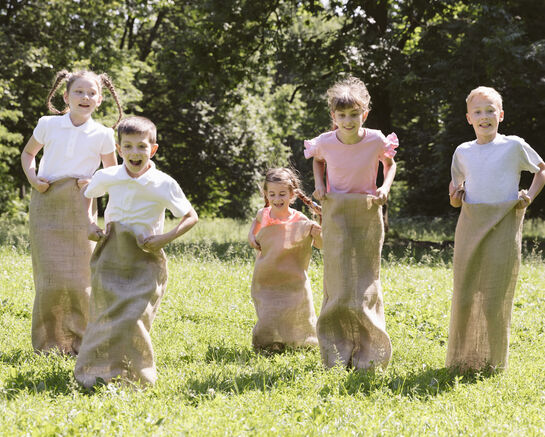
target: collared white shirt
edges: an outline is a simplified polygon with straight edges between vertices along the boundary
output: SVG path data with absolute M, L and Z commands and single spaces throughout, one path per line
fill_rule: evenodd
M 465 187 L 465 202 L 470 203 L 497 203 L 517 199 L 521 172 L 526 171 L 536 173 L 539 169 L 539 165 L 544 161 L 521 137 L 498 134 L 492 142 L 485 144 L 478 144 L 475 140 L 461 144 L 457 148 L 453 156 L 451 171 L 452 181 L 456 187 L 464 183 Z
M 43 154 L 39 164 L 37 177 L 42 177 L 51 182 L 67 177 L 84 178 L 90 178 L 101 164 L 101 156 L 115 151 L 114 131 L 91 119 L 77 127 L 73 125 L 68 113 L 61 116 L 45 116 L 40 118 L 34 130 L 33 135 L 37 142 L 44 145 Z
M 85 191 L 84 195 L 89 198 L 99 197 L 108 192 L 109 198 L 105 213 L 105 223 L 114 222 L 120 222 L 132 228 L 136 235 L 144 238 L 151 235 L 163 234 L 165 208 L 169 209 L 175 217 L 183 217 L 193 208 L 177 182 L 170 176 L 156 169 L 154 162 L 150 160 L 151 168 L 138 178 L 133 178 L 128 174 L 124 165 L 115 166 L 100 170 L 95 173 Z

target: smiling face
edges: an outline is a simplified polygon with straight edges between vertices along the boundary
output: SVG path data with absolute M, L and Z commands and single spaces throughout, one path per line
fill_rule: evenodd
M 486 144 L 494 140 L 498 130 L 499 124 L 503 119 L 504 113 L 497 101 L 490 97 L 482 94 L 477 94 L 467 104 L 467 112 L 466 116 L 468 123 L 473 126 L 477 139 L 477 143 L 482 144 Z
M 68 90 L 64 94 L 64 100 L 70 109 L 70 117 L 74 125 L 78 126 L 86 122 L 91 116 L 93 112 L 102 102 L 102 96 L 98 85 L 96 81 L 90 78 L 84 77 L 80 77 L 73 82 Z
M 265 194 L 271 208 L 271 215 L 274 218 L 283 218 L 289 215 L 289 206 L 294 198 L 294 194 L 289 185 L 285 183 L 277 182 L 267 182 Z
M 351 108 L 337 109 L 331 113 L 331 117 L 338 128 L 337 131 L 337 136 L 340 141 L 346 144 L 353 144 L 359 141 L 364 136 L 363 124 L 367 117 L 369 111 L 364 111 L 363 109 L 355 107 L 349 107 Z
M 135 133 L 131 134 L 122 134 L 121 143 L 117 145 L 118 154 L 122 157 L 127 172 L 131 177 L 136 178 L 145 173 L 151 166 L 150 160 L 154 155 L 159 145 L 151 143 L 148 133 Z

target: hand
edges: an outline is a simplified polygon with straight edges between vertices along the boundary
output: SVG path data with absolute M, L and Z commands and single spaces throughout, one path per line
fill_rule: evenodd
M 521 209 L 528 207 L 532 201 L 532 200 L 528 194 L 527 195 L 527 190 L 520 190 L 519 193 L 518 198 L 519 200 L 516 206 L 516 208 Z
M 321 200 L 325 197 L 325 193 L 326 191 L 324 186 L 316 186 L 314 191 L 313 194 L 313 195 L 316 199 Z
M 77 180 L 77 184 L 80 190 L 81 190 L 89 184 L 90 180 L 85 178 L 83 179 L 79 179 Z
M 389 191 L 382 187 L 379 187 L 376 192 L 376 196 L 372 199 L 374 204 L 379 205 L 383 205 L 387 202 Z
M 100 239 L 105 237 L 105 234 L 103 230 L 95 223 L 91 223 L 88 228 L 88 238 L 89 240 L 98 242 Z
M 40 178 L 36 178 L 32 183 L 31 181 L 31 186 L 38 191 L 38 192 L 43 193 L 48 190 L 49 186 L 50 186 L 49 183 L 46 179 L 39 177 Z
M 319 224 L 315 223 L 312 223 L 310 234 L 313 238 L 318 238 L 321 236 L 322 228 Z
M 169 241 L 162 235 L 152 235 L 143 239 L 141 243 L 142 248 L 147 251 L 152 252 L 157 252 L 161 250 Z
M 451 182 L 451 186 L 449 188 L 450 204 L 454 207 L 461 207 L 464 199 L 465 197 L 465 193 L 464 186 L 462 185 L 455 187 L 454 187 Z
M 251 234 L 248 236 L 248 240 L 251 247 L 257 250 L 261 250 L 260 244 L 257 241 L 255 237 L 255 235 Z

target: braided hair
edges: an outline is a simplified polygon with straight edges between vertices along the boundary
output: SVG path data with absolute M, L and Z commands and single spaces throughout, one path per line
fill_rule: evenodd
M 80 78 L 88 78 L 96 82 L 100 93 L 102 93 L 102 87 L 105 86 L 111 93 L 117 106 L 119 113 L 118 119 L 112 128 L 116 128 L 122 118 L 123 113 L 120 101 L 117 93 L 110 78 L 104 73 L 98 75 L 91 71 L 84 70 L 73 73 L 66 70 L 61 70 L 56 75 L 53 85 L 49 92 L 47 99 L 47 106 L 50 111 L 55 114 L 66 114 L 69 110 L 68 104 L 61 112 L 52 104 L 52 99 L 55 94 L 63 82 L 67 82 L 66 88 L 68 92 L 75 81 Z
M 320 216 L 321 220 L 321 206 L 316 203 L 302 191 L 300 187 L 301 185 L 299 178 L 295 172 L 289 168 L 282 167 L 280 168 L 273 168 L 268 170 L 266 174 L 262 190 L 263 195 L 266 207 L 270 205 L 266 194 L 267 192 L 267 183 L 279 183 L 286 184 L 295 196 L 302 200 L 303 203 L 309 207 L 314 214 Z

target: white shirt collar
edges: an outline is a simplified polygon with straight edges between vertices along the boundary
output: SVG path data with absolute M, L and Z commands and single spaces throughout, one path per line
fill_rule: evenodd
M 64 128 L 68 128 L 77 129 L 81 130 L 81 132 L 87 133 L 91 131 L 93 127 L 94 121 L 91 116 L 84 124 L 83 124 L 79 126 L 74 126 L 70 118 L 70 114 L 69 112 L 63 115 L 62 114 L 61 123 L 61 127 Z
M 150 168 L 143 174 L 137 178 L 133 178 L 127 173 L 125 165 L 121 163 L 118 173 L 119 178 L 123 180 L 133 180 L 141 185 L 145 185 L 153 181 L 154 177 L 153 178 L 153 173 L 157 171 L 155 163 L 150 159 Z

